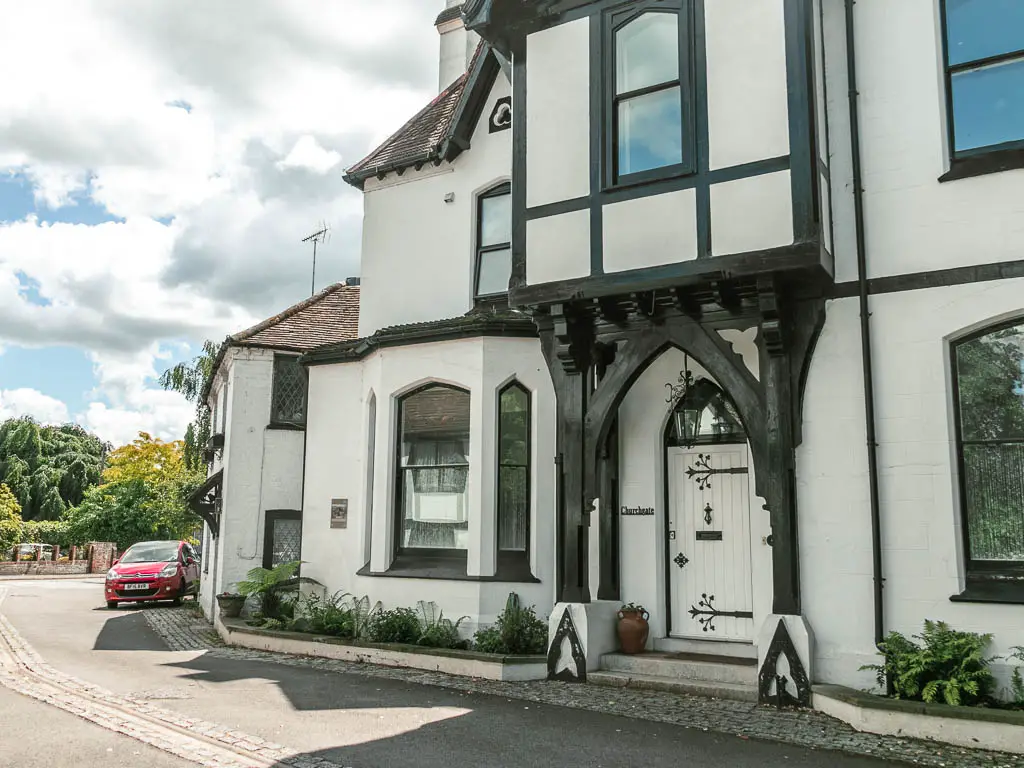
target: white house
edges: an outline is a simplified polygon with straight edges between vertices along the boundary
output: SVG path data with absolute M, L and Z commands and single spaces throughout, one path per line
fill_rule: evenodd
M 302 356 L 309 373 L 309 410 L 303 510 L 303 573 L 333 590 L 368 596 L 390 608 L 433 599 L 449 617 L 466 616 L 465 631 L 493 622 L 512 591 L 546 616 L 555 598 L 555 408 L 553 387 L 532 317 L 508 309 L 512 230 L 510 87 L 506 62 L 464 29 L 458 5 L 452 4 L 436 20 L 441 37 L 441 93 L 380 147 L 349 169 L 345 179 L 365 192 L 359 340 L 324 347 Z M 358 429 L 352 429 L 352 413 L 359 413 Z
M 210 465 L 208 482 L 194 495 L 192 506 L 205 520 L 200 602 L 208 616 L 213 616 L 215 595 L 229 590 L 251 570 L 301 558 L 303 464 L 306 446 L 306 373 L 298 363 L 300 354 L 317 346 L 355 337 L 359 307 L 358 280 L 335 284 L 251 328 L 226 338 L 202 396 L 210 407 L 212 436 L 207 453 Z

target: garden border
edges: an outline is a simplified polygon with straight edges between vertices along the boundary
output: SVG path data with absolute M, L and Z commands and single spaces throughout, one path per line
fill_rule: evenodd
M 1024 754 L 1024 712 L 964 706 L 960 707 L 888 698 L 842 686 L 821 684 L 812 686 L 812 704 L 813 708 L 847 723 L 857 730 L 874 734 L 907 737 L 952 744 L 970 748 Z
M 477 651 L 433 648 L 414 645 L 364 642 L 329 636 L 291 631 L 266 629 L 249 626 L 244 620 L 218 617 L 214 623 L 225 644 L 301 656 L 333 659 L 415 669 L 492 680 L 515 682 L 547 679 L 547 658 L 542 655 L 517 656 L 482 653 Z

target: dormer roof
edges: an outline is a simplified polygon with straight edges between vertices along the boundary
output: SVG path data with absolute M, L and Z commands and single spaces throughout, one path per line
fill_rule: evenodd
M 481 42 L 470 62 L 468 72 L 461 76 L 389 138 L 366 157 L 348 169 L 344 178 L 350 184 L 362 190 L 366 180 L 374 176 L 381 178 L 392 172 L 402 173 L 410 167 L 420 168 L 430 163 L 437 165 L 454 160 L 461 152 L 469 148 L 472 134 L 501 66 L 489 44 Z

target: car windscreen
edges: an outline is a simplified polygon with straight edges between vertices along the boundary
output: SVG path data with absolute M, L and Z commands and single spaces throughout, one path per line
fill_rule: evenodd
M 153 543 L 143 543 L 134 545 L 126 551 L 120 562 L 125 563 L 168 562 L 176 560 L 178 553 L 178 542 L 155 542 Z

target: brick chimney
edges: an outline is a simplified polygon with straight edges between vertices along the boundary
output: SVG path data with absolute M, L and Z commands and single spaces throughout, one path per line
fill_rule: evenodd
M 446 6 L 436 19 L 435 25 L 440 35 L 439 91 L 443 91 L 466 71 L 479 42 L 479 35 L 465 29 L 461 16 L 462 0 L 445 0 Z

